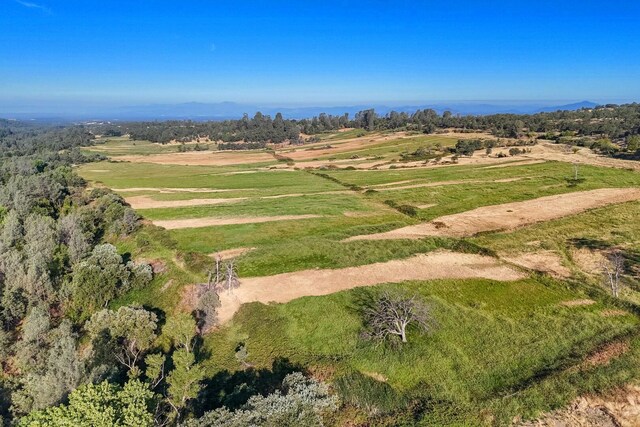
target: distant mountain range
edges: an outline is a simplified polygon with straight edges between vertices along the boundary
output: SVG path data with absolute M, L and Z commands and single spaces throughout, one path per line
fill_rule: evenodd
M 324 113 L 334 115 L 341 115 L 348 112 L 351 118 L 359 111 L 374 108 L 378 114 L 383 115 L 393 111 L 412 113 L 419 109 L 433 109 L 441 114 L 445 111 L 450 111 L 454 114 L 467 115 L 483 115 L 503 113 L 526 114 L 564 110 L 577 110 L 583 108 L 593 108 L 599 104 L 587 101 L 562 105 L 552 105 L 530 102 L 496 104 L 473 102 L 459 102 L 396 106 L 375 105 L 328 106 L 306 107 L 282 107 L 241 104 L 232 102 L 206 103 L 195 102 L 171 104 L 154 104 L 95 109 L 74 113 L 20 112 L 22 113 L 0 112 L 1 117 L 25 119 L 50 119 L 55 118 L 73 120 L 162 120 L 178 119 L 205 120 L 220 120 L 241 118 L 246 113 L 252 116 L 258 111 L 273 116 L 280 111 L 285 118 L 297 119 L 308 118 Z

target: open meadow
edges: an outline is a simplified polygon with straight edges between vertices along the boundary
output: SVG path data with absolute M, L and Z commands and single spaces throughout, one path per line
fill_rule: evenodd
M 587 392 L 601 392 L 637 379 L 640 360 L 639 287 L 634 271 L 626 271 L 621 299 L 611 298 L 602 280 L 602 262 L 613 247 L 623 252 L 631 267 L 640 256 L 640 174 L 582 151 L 572 153 L 539 145 L 517 157 L 477 152 L 468 158 L 439 154 L 458 140 L 452 135 L 409 135 L 405 133 L 368 133 L 358 129 L 324 135 L 314 144 L 247 151 L 219 152 L 213 150 L 178 153 L 176 146 L 114 138 L 90 149 L 108 156 L 110 160 L 80 166 L 77 171 L 94 187 L 108 187 L 125 199 L 148 224 L 134 235 L 116 242 L 119 250 L 152 262 L 159 272 L 150 285 L 123 296 L 112 304 L 139 303 L 173 313 L 197 308 L 196 284 L 205 283 L 215 258 L 234 259 L 241 283 L 236 291 L 221 294 L 220 324 L 205 335 L 204 346 L 210 355 L 205 364 L 211 380 L 204 392 L 211 407 L 196 407 L 196 414 L 222 404 L 229 406 L 256 391 L 261 392 L 259 378 L 300 368 L 328 382 L 350 409 L 335 421 L 375 417 L 380 425 L 509 425 L 561 406 Z M 389 289 L 406 291 L 428 304 L 435 322 L 428 332 L 409 329 L 409 342 L 400 348 L 361 340 L 362 312 L 372 298 Z M 416 160 L 410 154 L 422 149 L 435 155 Z M 247 353 L 240 364 L 236 353 L 240 345 Z

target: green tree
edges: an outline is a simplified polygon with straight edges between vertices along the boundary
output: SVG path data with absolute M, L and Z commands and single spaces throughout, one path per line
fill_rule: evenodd
M 201 388 L 201 382 L 205 376 L 204 370 L 200 365 L 195 363 L 195 358 L 194 354 L 182 348 L 175 351 L 172 357 L 174 368 L 167 377 L 168 391 L 168 401 L 178 417 L 188 400 L 196 398 Z
M 117 311 L 105 310 L 95 313 L 87 323 L 85 327 L 94 341 L 106 335 L 116 350 L 114 356 L 118 362 L 128 368 L 130 376 L 136 377 L 139 373 L 137 364 L 141 357 L 151 346 L 156 338 L 157 318 L 156 314 L 139 307 L 122 306 Z
M 193 317 L 186 313 L 179 313 L 168 318 L 166 323 L 161 331 L 168 336 L 176 347 L 182 347 L 189 352 L 192 351 L 192 345 L 196 332 L 196 323 Z
M 91 384 L 78 388 L 69 395 L 69 404 L 48 408 L 42 411 L 34 412 L 23 418 L 18 423 L 18 427 L 137 427 L 154 426 L 153 409 L 154 394 L 146 385 L 138 380 L 131 380 L 122 387 L 105 381 L 97 385 Z
M 640 149 L 640 135 L 632 135 L 627 138 L 627 151 L 635 153 L 636 152 Z

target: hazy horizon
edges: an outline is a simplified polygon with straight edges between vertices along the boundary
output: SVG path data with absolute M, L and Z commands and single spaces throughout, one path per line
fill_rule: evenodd
M 298 4 L 293 9 L 288 2 L 255 0 L 238 4 L 156 1 L 94 3 L 75 0 L 62 2 L 6 0 L 0 4 L 0 54 L 4 61 L 0 71 L 0 108 L 25 108 L 30 104 L 45 108 L 59 109 L 195 102 L 231 102 L 246 104 L 306 106 L 370 104 L 405 104 L 441 102 L 499 102 L 513 100 L 573 102 L 587 100 L 609 104 L 640 100 L 640 64 L 635 41 L 640 39 L 640 4 L 628 2 L 609 2 L 605 8 L 597 1 L 476 2 L 462 1 L 452 5 L 440 2 L 372 1 L 365 4 L 338 0 L 331 0 L 321 5 Z

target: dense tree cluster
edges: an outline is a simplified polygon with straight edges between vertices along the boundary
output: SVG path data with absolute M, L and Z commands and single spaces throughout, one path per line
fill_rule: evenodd
M 7 149 L 0 158 L 0 426 L 136 426 L 173 425 L 192 417 L 191 401 L 200 398 L 206 373 L 202 361 L 206 356 L 197 335 L 216 318 L 214 310 L 219 304 L 216 293 L 205 291 L 195 313 L 164 313 L 133 305 L 110 309 L 113 300 L 131 291 L 144 288 L 154 279 L 151 265 L 136 262 L 113 245 L 142 228 L 139 216 L 119 196 L 105 189 L 89 189 L 84 181 L 74 173 L 71 164 L 90 160 L 76 149 L 92 140 L 73 136 L 83 127 L 70 126 L 71 132 L 62 129 L 4 122 L 1 142 Z M 250 411 L 254 419 L 272 420 L 271 409 L 276 403 L 284 414 L 304 414 L 304 419 L 318 420 L 320 408 L 332 401 L 323 385 L 297 378 L 283 384 L 282 393 L 268 398 L 257 397 L 246 405 L 253 405 L 232 416 L 242 420 Z M 69 136 L 71 140 L 48 140 L 52 133 Z M 223 408 L 220 413 L 235 414 Z
M 46 155 L 9 156 L 0 160 L 0 323 L 1 359 L 4 371 L 15 372 L 3 386 L 9 396 L 0 409 L 0 414 L 18 416 L 59 403 L 82 382 L 99 374 L 87 359 L 79 356 L 77 325 L 74 320 L 87 316 L 116 296 L 133 287 L 143 286 L 151 280 L 151 271 L 148 266 L 124 261 L 112 245 L 99 244 L 105 236 L 132 233 L 138 226 L 138 215 L 117 196 L 107 191 L 88 191 L 84 183 L 64 161 L 64 156 Z M 30 147 L 29 152 L 42 153 L 37 147 Z M 51 164 L 41 159 L 50 158 Z
M 74 164 L 83 158 L 77 148 L 91 145 L 94 136 L 85 126 L 51 125 L 19 121 L 0 119 L 0 157 L 20 156 L 38 154 L 45 160 L 49 160 L 58 157 L 61 150 L 68 150 L 61 155 L 66 159 L 71 159 Z
M 125 123 L 118 125 L 101 125 L 95 128 L 95 132 L 105 135 L 124 134 L 129 134 L 132 139 L 147 140 L 154 142 L 165 143 L 176 141 L 186 142 L 206 138 L 213 141 L 232 142 L 244 141 L 250 143 L 280 143 L 286 141 L 298 141 L 300 133 L 300 129 L 296 122 L 291 120 L 285 120 L 279 112 L 274 118 L 258 112 L 251 119 L 246 113 L 242 119 L 236 120 L 196 122 L 192 121 L 136 122 Z

